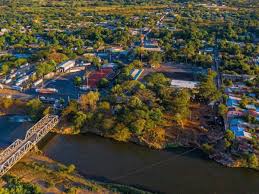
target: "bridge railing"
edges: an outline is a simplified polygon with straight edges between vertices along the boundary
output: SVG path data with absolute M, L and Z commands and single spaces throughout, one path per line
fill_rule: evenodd
M 23 141 L 19 139 L 18 139 L 15 141 L 3 151 L 0 153 L 0 162 L 4 161 L 9 155 L 10 157 L 10 153 L 11 155 L 18 147 L 22 145 Z
M 42 128 L 35 134 L 37 136 L 33 137 L 31 141 L 36 145 L 48 132 L 56 126 L 59 121 L 58 116 L 53 116 L 48 118 L 52 119 Z
M 48 123 L 52 116 L 50 115 L 46 115 L 40 120 L 26 132 L 26 134 L 25 139 L 29 139 L 38 129 L 39 131 L 39 128 L 41 128 L 47 124 L 45 123 Z
M 18 149 L 16 153 L 11 156 L 1 165 L 0 166 L 0 177 L 4 175 L 8 170 L 14 166 L 17 162 L 18 161 L 30 150 L 31 150 L 34 145 L 31 141 L 27 141 L 22 147 Z

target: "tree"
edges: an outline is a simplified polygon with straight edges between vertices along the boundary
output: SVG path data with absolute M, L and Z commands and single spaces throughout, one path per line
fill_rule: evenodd
M 10 98 L 1 98 L 0 103 L 1 107 L 5 109 L 3 110 L 6 110 L 12 106 L 13 104 L 13 100 Z
M 188 59 L 193 58 L 191 57 L 195 56 L 195 47 L 194 42 L 190 41 L 185 47 L 183 50 L 183 52 L 186 58 L 186 64 L 188 61 Z
M 154 53 L 150 56 L 149 63 L 152 68 L 159 68 L 162 62 L 162 57 L 160 53 L 156 52 Z
M 216 76 L 216 72 L 210 71 L 209 71 L 207 76 L 200 82 L 199 89 L 199 95 L 201 98 L 201 99 L 206 101 L 209 102 L 216 100 L 218 100 L 220 98 L 221 94 L 217 88 L 215 84 L 214 78 L 215 80 Z
M 114 119 L 112 118 L 105 118 L 104 120 L 103 118 L 102 124 L 102 128 L 105 130 L 110 130 L 114 127 L 115 123 Z
M 226 150 L 228 148 L 233 144 L 225 138 L 224 139 L 224 146 Z
M 87 118 L 87 115 L 85 114 L 81 111 L 78 112 L 77 111 L 74 117 L 73 123 L 74 123 L 76 129 L 80 129 L 84 124 Z
M 114 134 L 111 136 L 115 139 L 119 141 L 121 141 L 125 142 L 129 140 L 131 136 L 131 132 L 130 131 L 124 124 L 120 123 L 119 123 L 115 126 L 114 130 Z
M 106 78 L 102 78 L 98 83 L 98 88 L 104 88 L 109 86 L 109 80 Z
M 81 104 L 81 109 L 86 111 L 89 110 L 94 111 L 96 108 L 97 103 L 99 100 L 99 96 L 100 96 L 99 92 L 94 92 L 92 91 L 87 94 L 81 95 L 79 102 L 80 106 Z
M 152 109 L 149 114 L 150 118 L 154 121 L 160 122 L 162 118 L 163 114 L 161 110 L 162 109 L 156 108 L 154 109 Z
M 235 135 L 234 134 L 231 130 L 227 129 L 225 133 L 225 138 L 229 141 L 233 141 L 235 139 Z
M 47 74 L 55 70 L 55 68 L 54 64 L 45 62 L 44 63 L 40 63 L 40 64 L 36 66 L 36 72 L 38 76 L 42 77 Z
M 213 145 L 207 144 L 209 143 L 204 143 L 203 145 L 202 143 L 202 148 L 205 152 L 210 154 L 211 153 L 213 152 Z
M 138 135 L 141 135 L 143 131 L 145 128 L 146 120 L 144 119 L 140 119 L 136 120 L 136 121 L 132 123 L 131 127 L 134 132 Z
M 94 47 L 94 49 L 98 52 L 100 48 L 104 45 L 104 41 L 101 39 L 97 41 L 96 41 L 93 47 Z
M 154 127 L 150 128 L 144 131 L 143 137 L 154 147 L 157 148 L 161 148 L 164 143 L 165 143 L 165 136 L 166 138 L 165 130 L 163 128 L 159 127 Z
M 250 168 L 257 168 L 258 166 L 258 159 L 256 155 L 254 154 L 250 154 L 248 158 L 248 164 Z
M 134 109 L 139 108 L 142 106 L 142 102 L 138 97 L 134 96 L 133 95 L 130 99 L 128 104 L 129 106 L 130 107 Z
M 44 107 L 42 103 L 39 99 L 34 99 L 30 100 L 30 101 L 26 103 L 26 107 L 28 114 L 33 118 L 31 119 L 35 120 L 41 117 L 42 112 Z
M 100 69 L 102 64 L 101 63 L 99 58 L 97 57 L 93 57 L 92 59 L 92 63 L 95 67 L 96 65 L 96 68 Z
M 54 50 L 53 48 L 50 53 L 48 53 L 46 57 L 48 61 L 53 61 L 57 64 L 58 64 L 67 60 L 68 60 L 68 58 L 65 54 L 56 52 L 55 48 Z
M 98 107 L 99 110 L 105 112 L 106 112 L 110 111 L 111 107 L 109 102 L 105 101 L 102 102 L 101 101 Z
M 249 103 L 249 101 L 247 97 L 245 96 L 243 96 L 240 102 L 240 106 L 241 108 L 245 108 Z
M 67 167 L 67 172 L 70 174 L 74 172 L 76 169 L 75 165 L 71 164 Z
M 218 113 L 223 117 L 225 117 L 228 110 L 227 106 L 223 104 L 220 104 L 218 107 Z
M 139 56 L 140 61 L 142 61 L 143 55 L 147 54 L 146 53 L 146 52 L 143 47 L 137 47 L 134 51 L 136 54 L 137 55 Z
M 143 68 L 143 63 L 139 60 L 135 60 L 132 62 L 132 66 L 135 68 L 139 68 L 139 69 Z
M 39 186 L 33 185 L 34 184 L 20 182 L 18 179 L 11 176 L 6 176 L 3 178 L 6 183 L 3 187 L 0 188 L 0 193 L 3 194 L 26 194 L 43 194 Z
M 165 77 L 163 73 L 153 73 L 145 77 L 145 81 L 146 81 L 148 86 L 155 87 L 160 85 L 169 86 L 169 79 Z
M 183 121 L 189 116 L 190 112 L 189 108 L 190 104 L 190 95 L 188 91 L 186 90 L 180 90 L 176 95 L 172 101 L 172 111 L 174 114 L 174 119 L 176 122 L 181 124 L 182 128 L 184 127 Z
M 1 71 L 3 75 L 5 75 L 9 72 L 10 68 L 9 70 L 9 65 L 7 64 L 3 64 L 1 67 Z
M 70 101 L 68 106 L 62 111 L 62 115 L 63 117 L 67 117 L 69 121 L 70 119 L 72 122 L 72 120 L 74 117 L 76 113 L 77 111 L 78 113 L 78 105 L 77 101 L 71 100 L 73 101 Z
M 82 83 L 82 78 L 78 76 L 77 75 L 74 79 L 74 83 L 76 86 L 80 86 Z

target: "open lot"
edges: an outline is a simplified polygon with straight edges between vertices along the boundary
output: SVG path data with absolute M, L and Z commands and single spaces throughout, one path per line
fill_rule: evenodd
M 149 68 L 145 68 L 145 69 L 140 78 L 141 79 L 147 75 L 151 73 L 152 73 L 156 72 L 165 74 L 168 78 L 173 79 L 191 81 L 196 81 L 197 79 L 197 75 L 202 72 L 202 69 L 200 68 L 191 67 L 190 65 L 184 64 L 165 63 L 158 68 L 156 69 Z

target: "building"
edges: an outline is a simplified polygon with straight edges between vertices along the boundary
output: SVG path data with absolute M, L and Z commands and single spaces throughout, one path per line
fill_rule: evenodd
M 171 87 L 180 88 L 184 88 L 193 89 L 197 87 L 198 83 L 198 82 L 193 81 L 177 80 L 172 80 L 171 83 Z
M 246 75 L 247 74 L 238 75 L 226 74 L 222 74 L 222 79 L 227 79 L 233 81 L 244 81 L 249 80 L 254 78 L 254 76 Z
M 115 47 L 112 47 L 108 50 L 113 53 L 118 53 L 126 51 L 124 50 L 123 47 L 116 46 L 118 47 L 114 46 Z
M 230 97 L 227 99 L 227 106 L 230 107 L 238 107 L 239 105 L 240 100 L 241 102 L 241 98 L 236 97 L 232 96 L 228 96 Z
M 70 69 L 75 66 L 75 61 L 74 60 L 70 60 L 62 63 L 57 66 L 57 70 L 60 72 L 65 72 L 69 70 Z

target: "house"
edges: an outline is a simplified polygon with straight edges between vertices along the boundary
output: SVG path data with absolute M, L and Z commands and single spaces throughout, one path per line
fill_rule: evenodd
M 124 51 L 123 47 L 118 47 L 120 46 L 116 47 L 112 47 L 108 50 L 111 52 L 114 53 L 119 53 Z
M 259 117 L 259 114 L 254 110 L 248 110 L 248 115 L 249 115 L 256 118 L 258 115 Z
M 246 114 L 241 110 L 230 110 L 232 111 L 228 111 L 227 114 L 227 118 L 240 117 L 244 116 Z
M 113 63 L 110 63 L 102 65 L 102 68 L 113 68 L 117 67 L 117 64 Z
M 222 74 L 222 78 L 225 79 L 231 80 L 234 81 L 244 81 L 249 80 L 253 78 L 253 76 L 248 75 L 244 74 L 240 75 L 224 74 Z
M 230 119 L 229 125 L 230 125 L 229 127 L 230 129 L 234 134 L 237 138 L 241 138 L 243 137 L 251 139 L 252 137 L 252 135 L 250 133 L 246 132 L 244 127 L 245 125 L 245 123 L 240 119 L 235 118 L 231 120 Z
M 238 107 L 239 103 L 241 100 L 241 98 L 238 98 L 233 96 L 229 96 L 228 100 L 227 98 L 227 103 L 226 103 L 228 107 Z
M 236 126 L 242 123 L 242 120 L 241 119 L 233 118 L 235 119 L 231 119 L 229 123 L 231 127 L 232 126 Z
M 151 41 L 146 41 L 145 40 L 143 49 L 147 51 L 158 52 L 162 52 L 162 49 L 160 48 L 157 40 L 149 40 Z
M 256 106 L 253 104 L 248 104 L 247 106 L 246 104 L 246 109 L 249 110 L 255 110 L 256 112 Z
M 230 126 L 230 130 L 233 132 L 236 137 L 244 137 L 244 128 L 243 128 L 239 126 Z

